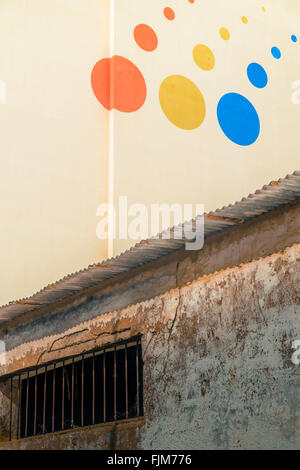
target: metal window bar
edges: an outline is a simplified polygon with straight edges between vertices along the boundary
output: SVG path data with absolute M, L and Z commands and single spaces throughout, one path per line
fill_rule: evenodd
M 33 432 L 35 436 L 37 432 L 37 381 L 38 377 L 37 370 L 35 372 L 35 377 L 34 394 L 34 430 Z
M 114 370 L 113 374 L 114 380 L 114 421 L 117 421 L 117 353 L 116 346 L 115 344 L 114 351 Z
M 93 352 L 92 372 L 92 425 L 96 424 L 95 423 L 95 352 Z
M 56 384 L 56 364 L 54 364 L 53 374 L 52 387 L 52 433 L 54 433 L 55 429 L 55 394 L 56 388 L 55 390 Z
M 125 344 L 125 414 L 127 420 L 128 418 L 128 359 L 127 344 Z
M 10 412 L 9 429 L 9 439 L 12 440 L 12 411 L 13 393 L 13 379 L 11 376 L 10 383 Z
M 71 426 L 73 429 L 74 425 L 74 357 L 72 360 L 72 374 L 71 397 Z
M 17 421 L 17 439 L 20 439 L 20 435 L 21 435 L 20 431 L 21 415 L 20 417 L 21 411 L 21 377 L 19 374 L 18 379 L 18 404 Z
M 137 340 L 136 345 L 136 373 L 137 391 L 136 390 L 137 395 L 136 402 L 137 416 L 140 416 L 140 401 L 139 392 L 140 394 L 139 387 L 140 389 L 139 384 L 139 340 Z
M 78 424 L 77 419 L 75 423 L 75 393 L 76 395 L 76 410 L 80 411 L 80 426 L 94 424 L 105 423 L 109 420 L 128 419 L 128 417 L 137 417 L 143 414 L 141 403 L 142 392 L 141 373 L 141 337 L 139 336 L 81 354 L 66 358 L 33 368 L 28 368 L 13 374 L 0 377 L 0 381 L 10 381 L 10 392 L 9 439 L 16 435 L 18 439 L 34 436 L 38 434 L 38 421 L 43 434 L 67 429 L 65 404 L 66 380 L 68 381 L 68 395 L 71 400 L 71 428 Z M 14 378 L 17 378 L 17 422 L 15 435 L 13 428 L 13 408 Z M 61 398 L 61 421 L 57 421 L 55 412 Z M 107 393 L 113 393 L 113 413 L 108 412 L 110 406 Z M 102 378 L 103 385 L 102 392 L 96 386 L 96 375 Z M 125 398 L 120 405 L 118 387 L 123 387 Z M 71 394 L 66 366 L 68 363 L 71 367 Z M 47 385 L 46 380 L 52 370 L 52 387 Z M 117 375 L 120 367 L 125 381 L 125 388 L 123 379 L 119 380 Z M 136 391 L 133 397 L 132 382 L 135 373 Z M 135 413 L 129 412 L 129 406 L 135 400 Z M 81 360 L 81 380 L 77 380 L 79 370 L 77 366 Z M 81 402 L 78 409 L 77 402 L 81 386 Z M 85 361 L 91 359 L 91 367 L 86 368 Z M 118 355 L 119 349 L 124 349 L 124 354 Z M 91 388 L 91 392 L 87 387 L 87 382 Z M 102 413 L 95 412 L 102 408 Z M 61 375 L 56 374 L 60 368 Z M 129 350 L 132 357 L 129 361 Z M 102 367 L 102 371 L 98 369 L 98 365 Z M 88 397 L 84 395 L 87 389 Z M 91 404 L 88 396 L 92 397 Z M 61 390 L 58 395 L 56 390 Z M 77 364 L 75 372 L 75 363 Z
M 64 430 L 65 424 L 64 416 L 65 416 L 64 412 L 65 398 L 64 393 L 65 395 L 65 363 L 63 360 L 62 367 L 62 430 Z
M 106 351 L 104 348 L 103 361 L 103 422 L 106 423 Z
M 84 355 L 82 355 L 81 368 L 81 426 L 84 426 Z
M 28 411 L 29 393 L 29 371 L 27 372 L 26 387 L 26 397 L 25 414 L 25 433 L 24 431 L 25 438 L 27 437 L 28 433 Z
M 45 434 L 46 432 L 46 408 L 47 390 L 47 366 L 45 367 L 44 382 L 44 387 L 43 404 L 43 420 L 42 433 Z

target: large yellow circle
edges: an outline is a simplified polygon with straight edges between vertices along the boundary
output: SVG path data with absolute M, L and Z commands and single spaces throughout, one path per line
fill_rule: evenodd
M 180 75 L 173 75 L 166 78 L 162 83 L 160 87 L 159 96 L 160 104 L 165 115 L 175 126 L 185 130 L 190 130 L 198 128 L 201 125 L 205 118 L 206 112 L 206 107 L 204 98 L 198 87 L 189 79 Z
M 215 64 L 215 57 L 213 53 L 210 48 L 205 45 L 201 44 L 199 44 L 194 47 L 193 52 L 193 57 L 195 62 L 202 70 L 209 71 L 213 69 Z

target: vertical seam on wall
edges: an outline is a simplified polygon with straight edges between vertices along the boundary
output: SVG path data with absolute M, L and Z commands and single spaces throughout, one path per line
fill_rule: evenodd
M 109 127 L 109 151 L 108 174 L 108 205 L 109 209 L 108 214 L 109 221 L 108 222 L 108 236 L 107 257 L 111 259 L 114 255 L 114 233 L 115 229 L 114 212 L 114 151 L 115 113 L 114 109 L 115 101 L 115 84 L 114 61 L 110 59 L 110 74 L 109 78 L 110 88 L 110 96 Z M 115 0 L 110 0 L 110 42 L 109 46 L 110 54 L 110 58 L 113 58 L 115 51 Z

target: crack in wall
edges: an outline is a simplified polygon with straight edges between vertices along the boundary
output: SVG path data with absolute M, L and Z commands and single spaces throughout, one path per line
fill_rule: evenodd
M 48 354 L 52 352 L 57 352 L 76 347 L 94 340 L 103 336 L 113 336 L 117 334 L 121 334 L 131 330 L 131 328 L 125 328 L 120 330 L 112 331 L 101 331 L 97 332 L 87 328 L 82 330 L 68 334 L 67 334 L 59 338 L 56 338 L 48 349 L 42 352 L 38 358 L 36 365 L 39 365 L 44 355 Z M 92 337 L 85 339 L 81 341 L 75 341 L 71 344 L 66 345 L 55 349 L 54 346 L 56 343 L 61 342 L 65 339 L 70 338 L 73 336 L 77 336 L 85 332 L 90 333 Z

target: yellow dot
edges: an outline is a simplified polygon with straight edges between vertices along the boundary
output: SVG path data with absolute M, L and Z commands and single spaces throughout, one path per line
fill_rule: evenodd
M 222 27 L 219 32 L 220 32 L 220 34 L 221 38 L 225 40 L 229 40 L 230 38 L 230 33 L 227 28 Z
M 192 81 L 185 77 L 180 75 L 173 75 L 166 78 L 162 83 L 160 87 L 159 96 L 160 104 L 165 115 L 175 126 L 185 130 L 190 130 L 198 128 L 201 125 L 205 118 L 206 112 L 206 107 L 204 98 L 198 87 Z
M 215 57 L 213 53 L 210 48 L 202 44 L 199 44 L 194 47 L 193 52 L 193 57 L 195 62 L 202 70 L 209 71 L 213 69 L 215 64 Z
M 266 12 L 266 8 L 264 7 L 261 8 L 263 12 Z
M 248 23 L 248 18 L 244 16 L 242 16 L 242 18 L 241 18 L 243 23 L 246 24 Z

